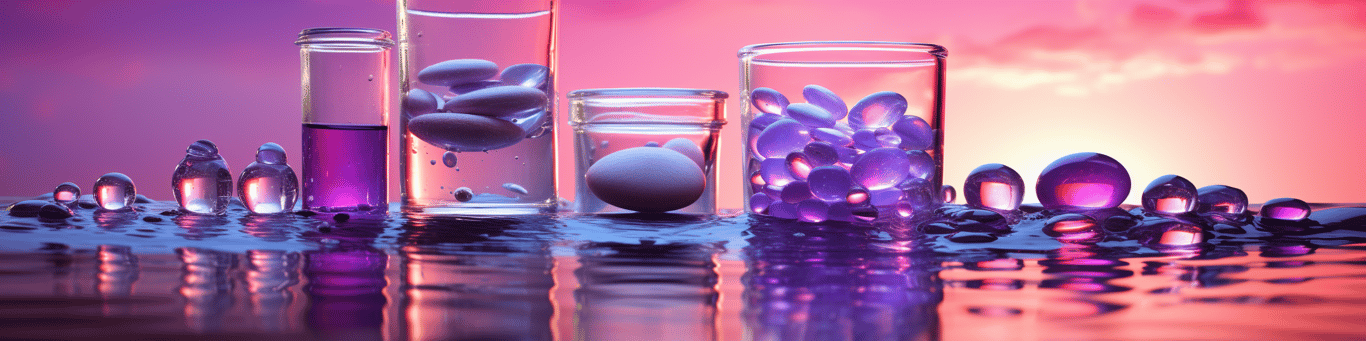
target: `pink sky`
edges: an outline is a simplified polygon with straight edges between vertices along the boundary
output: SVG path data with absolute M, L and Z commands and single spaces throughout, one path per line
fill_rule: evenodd
M 1366 170 L 1359 158 L 1366 153 L 1366 96 L 1366 3 L 1348 1 L 930 1 L 567 1 L 561 2 L 559 97 L 575 89 L 637 86 L 711 88 L 732 94 L 721 153 L 720 207 L 740 207 L 739 126 L 741 113 L 737 50 L 748 44 L 808 40 L 882 40 L 938 43 L 948 49 L 945 182 L 956 187 L 979 164 L 997 162 L 1016 168 L 1028 186 L 1025 202 L 1036 202 L 1032 186 L 1040 170 L 1052 160 L 1077 151 L 1107 153 L 1127 166 L 1133 178 L 1132 204 L 1148 181 L 1165 174 L 1180 174 L 1199 186 L 1225 184 L 1244 189 L 1254 204 L 1278 197 L 1296 197 L 1312 202 L 1366 202 Z M 394 30 L 395 10 L 391 1 L 259 1 L 233 4 L 172 1 L 140 3 L 1 2 L 0 113 L 9 123 L 0 126 L 0 195 L 28 195 L 46 192 L 63 181 L 74 181 L 86 191 L 99 175 L 116 170 L 131 175 L 144 195 L 170 200 L 169 174 L 191 141 L 207 138 L 218 143 L 235 174 L 250 161 L 257 145 L 277 141 L 295 156 L 299 151 L 298 49 L 290 43 L 300 29 L 318 26 L 360 26 Z M 572 142 L 567 129 L 561 129 L 561 196 L 572 197 Z M 398 169 L 391 169 L 391 200 L 397 201 Z

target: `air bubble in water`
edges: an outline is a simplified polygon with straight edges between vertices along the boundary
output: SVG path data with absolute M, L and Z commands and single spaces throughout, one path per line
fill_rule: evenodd
M 1147 186 L 1142 194 L 1142 204 L 1145 211 L 1163 214 L 1181 214 L 1189 212 L 1195 209 L 1197 189 L 1189 180 L 1177 175 L 1165 175 L 1154 180 Z
M 1302 200 L 1291 198 L 1279 198 L 1268 201 L 1261 207 L 1260 214 L 1263 217 L 1273 219 L 1291 221 L 1298 221 L 1307 218 L 1311 212 L 1310 206 Z
M 95 183 L 92 189 L 96 203 L 101 208 L 107 210 L 124 210 L 131 209 L 137 197 L 134 184 L 130 178 L 123 174 L 119 173 L 109 173 L 100 177 Z
M 442 157 L 442 161 L 445 166 L 449 168 L 454 168 L 457 164 L 457 157 L 455 153 L 450 151 L 446 151 Z
M 1131 188 L 1131 180 L 1127 171 L 1117 160 L 1103 154 L 1087 152 L 1069 155 L 1059 159 L 1048 165 L 1041 174 L 1036 185 L 1036 193 L 1041 204 L 1048 209 L 1089 210 L 1117 207 L 1128 194 Z
M 220 215 L 225 213 L 234 191 L 231 174 L 226 163 L 219 154 L 216 145 L 207 140 L 198 140 L 190 146 L 185 157 L 175 168 L 172 179 L 173 192 L 177 201 L 184 210 L 191 213 Z
M 76 201 L 81 195 L 79 186 L 71 182 L 66 182 L 59 185 L 54 189 L 53 198 L 57 203 L 68 204 Z
M 1241 189 L 1223 185 L 1213 185 L 1199 188 L 1197 192 L 1197 208 L 1199 213 L 1207 213 L 1214 214 L 1230 218 L 1240 216 L 1244 213 L 1248 204 L 1248 200 L 1246 195 Z
M 275 143 L 266 143 L 259 148 L 256 157 L 256 161 L 248 165 L 238 177 L 238 197 L 250 212 L 260 214 L 272 214 L 292 211 L 298 196 L 299 183 L 295 172 L 288 166 L 284 149 Z

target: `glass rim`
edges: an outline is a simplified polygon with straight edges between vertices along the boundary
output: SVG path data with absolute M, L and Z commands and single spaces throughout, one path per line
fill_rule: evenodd
M 317 44 L 328 45 L 332 44 L 343 45 L 362 45 L 382 47 L 390 47 L 394 45 L 391 33 L 380 29 L 340 27 L 319 27 L 305 29 L 300 32 L 295 44 L 300 46 Z
M 928 58 L 906 59 L 900 59 L 845 61 L 810 61 L 810 62 L 756 58 L 763 55 L 799 52 L 861 51 L 902 52 L 930 55 L 934 59 L 942 59 L 947 57 L 947 50 L 939 45 L 927 43 L 875 41 L 800 41 L 796 42 L 762 43 L 745 46 L 739 50 L 738 57 L 745 59 L 753 59 L 768 62 L 803 64 L 847 63 L 870 64 L 892 64 L 912 62 L 924 62 Z
M 567 95 L 567 98 L 576 99 L 590 99 L 596 97 L 633 97 L 656 98 L 696 98 L 716 100 L 729 98 L 725 91 L 706 89 L 678 88 L 599 88 L 597 89 L 584 89 L 572 91 Z

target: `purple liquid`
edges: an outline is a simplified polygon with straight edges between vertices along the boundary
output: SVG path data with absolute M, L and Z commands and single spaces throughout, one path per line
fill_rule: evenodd
M 341 125 L 303 124 L 303 163 L 301 184 L 304 208 L 321 212 L 340 211 L 370 211 L 387 209 L 386 186 L 387 136 L 387 126 L 369 125 Z

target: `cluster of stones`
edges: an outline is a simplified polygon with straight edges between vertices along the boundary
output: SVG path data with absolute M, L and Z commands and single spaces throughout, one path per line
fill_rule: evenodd
M 450 151 L 488 151 L 512 146 L 526 138 L 536 138 L 546 135 L 551 129 L 547 90 L 549 77 L 549 68 L 536 64 L 518 64 L 506 67 L 500 72 L 495 62 L 479 59 L 456 59 L 433 64 L 418 72 L 417 79 L 420 83 L 445 89 L 437 93 L 415 88 L 404 94 L 403 109 L 408 118 L 407 131 L 423 141 Z M 446 163 L 453 167 L 454 159 Z
M 908 102 L 900 93 L 887 91 L 870 94 L 850 107 L 838 96 L 827 88 L 812 84 L 803 88 L 802 95 L 806 103 L 792 103 L 780 92 L 767 88 L 755 88 L 750 95 L 750 102 L 759 112 L 748 124 L 748 180 L 751 190 L 749 206 L 753 213 L 811 222 L 831 220 L 852 222 L 873 220 L 889 213 L 907 217 L 932 209 L 942 202 L 943 193 L 932 182 L 938 169 L 933 154 L 937 133 L 922 117 L 906 114 Z

